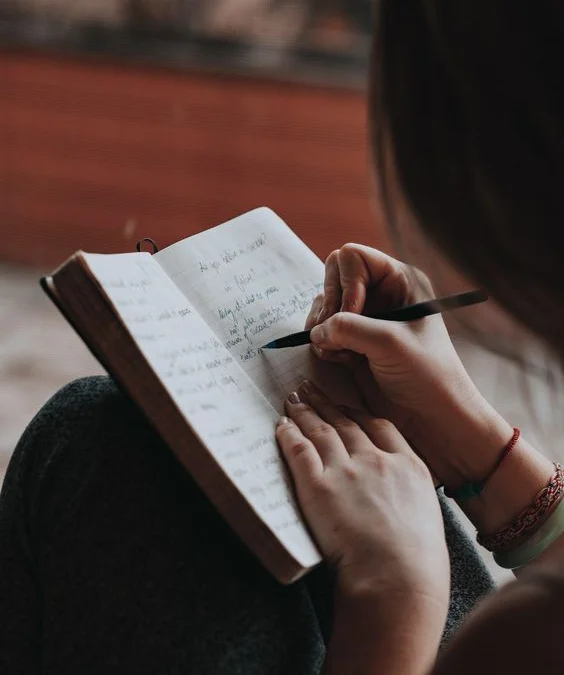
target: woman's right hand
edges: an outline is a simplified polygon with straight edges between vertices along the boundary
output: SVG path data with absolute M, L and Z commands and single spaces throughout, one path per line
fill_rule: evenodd
M 348 244 L 330 255 L 326 263 L 324 291 L 315 301 L 305 326 L 311 330 L 315 353 L 322 359 L 348 363 L 371 413 L 391 420 L 422 457 L 441 482 L 454 487 L 466 481 L 479 479 L 488 473 L 500 451 L 511 437 L 512 428 L 483 398 L 470 378 L 453 346 L 442 317 L 438 315 L 407 323 L 376 320 L 362 315 L 388 310 L 434 297 L 431 284 L 425 275 L 375 249 L 356 244 Z

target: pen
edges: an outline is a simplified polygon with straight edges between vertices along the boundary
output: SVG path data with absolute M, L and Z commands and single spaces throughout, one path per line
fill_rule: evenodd
M 480 290 L 474 290 L 468 292 L 430 300 L 373 315 L 368 318 L 388 321 L 405 322 L 417 320 L 425 317 L 484 302 L 488 300 L 487 292 Z M 277 349 L 300 346 L 311 343 L 310 331 L 303 331 L 280 338 L 268 343 L 261 349 Z

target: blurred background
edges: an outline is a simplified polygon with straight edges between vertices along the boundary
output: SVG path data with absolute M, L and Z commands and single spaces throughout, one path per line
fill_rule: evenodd
M 11 452 L 26 424 L 52 393 L 74 377 L 103 372 L 40 290 L 36 281 L 79 248 L 92 252 L 131 252 L 139 239 L 152 236 L 161 247 L 263 204 L 272 207 L 321 258 L 347 241 L 357 241 L 392 251 L 371 185 L 365 109 L 370 35 L 370 0 L 0 0 L 0 482 Z M 512 364 L 458 338 L 463 359 L 486 396 L 550 456 L 558 456 L 563 416 L 551 414 L 564 402 L 557 384 L 526 376 Z M 486 321 L 489 332 L 502 334 L 508 326 L 490 311 Z
M 385 246 L 385 236 L 375 223 L 370 196 L 364 107 L 370 28 L 370 0 L 0 0 L 0 410 L 0 478 L 21 431 L 45 400 L 68 380 L 102 370 L 38 288 L 38 276 L 53 269 L 79 248 L 93 252 L 132 252 L 138 239 L 152 236 L 162 247 L 263 204 L 275 209 L 322 258 L 349 239 Z

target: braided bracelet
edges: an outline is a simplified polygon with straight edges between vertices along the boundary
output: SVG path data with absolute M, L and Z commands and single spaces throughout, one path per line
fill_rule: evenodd
M 493 535 L 478 535 L 477 542 L 490 551 L 502 551 L 536 529 L 544 516 L 552 510 L 564 494 L 564 472 L 560 464 L 554 463 L 555 470 L 549 482 L 536 496 L 532 504 L 520 513 L 514 521 Z
M 564 534 L 564 498 L 561 497 L 559 502 L 546 521 L 522 544 L 516 548 L 508 551 L 494 553 L 494 560 L 500 567 L 513 570 L 518 569 L 528 564 L 537 558 Z

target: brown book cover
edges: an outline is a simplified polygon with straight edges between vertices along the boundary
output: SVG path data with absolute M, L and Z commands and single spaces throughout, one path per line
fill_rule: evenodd
M 282 583 L 292 583 L 322 560 L 298 509 L 290 481 L 275 441 L 275 424 L 283 409 L 283 398 L 307 378 L 351 401 L 352 385 L 338 367 L 316 361 L 307 346 L 265 353 L 260 348 L 272 339 L 301 330 L 312 301 L 323 285 L 323 264 L 271 210 L 262 208 L 189 238 L 153 255 L 146 253 L 99 255 L 78 252 L 42 282 L 43 288 L 103 366 L 139 406 L 178 459 L 192 475 L 227 522 L 267 568 Z

